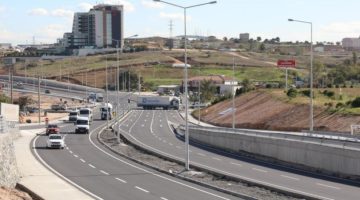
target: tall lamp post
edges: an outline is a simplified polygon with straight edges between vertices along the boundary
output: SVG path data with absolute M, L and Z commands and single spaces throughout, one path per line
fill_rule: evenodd
M 160 2 L 183 9 L 184 13 L 184 58 L 185 64 L 184 68 L 185 80 L 185 126 L 185 139 L 186 153 L 185 166 L 186 170 L 189 170 L 189 139 L 188 120 L 188 72 L 187 67 L 188 69 L 187 58 L 187 38 L 186 19 L 186 13 L 187 9 L 202 6 L 209 4 L 214 4 L 218 2 L 214 1 L 208 2 L 206 3 L 198 4 L 190 6 L 186 6 L 186 7 L 171 3 L 166 1 L 160 0 L 152 0 L 156 2 Z
M 310 115 L 309 130 L 312 131 L 313 131 L 314 125 L 313 105 L 313 26 L 312 22 L 298 20 L 292 19 L 288 19 L 289 22 L 293 22 L 304 23 L 310 25 L 310 39 L 311 37 L 310 46 L 311 50 L 310 55 Z

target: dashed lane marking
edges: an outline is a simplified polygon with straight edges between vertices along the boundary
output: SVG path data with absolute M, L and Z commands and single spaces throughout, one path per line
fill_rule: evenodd
M 269 172 L 268 171 L 256 168 L 252 168 L 253 170 L 265 173 Z
M 285 175 L 281 175 L 281 177 L 282 177 L 293 180 L 297 180 L 298 182 L 299 178 L 297 178 Z
M 242 164 L 240 164 L 231 162 L 232 165 L 240 166 L 241 168 Z
M 119 178 L 114 178 L 117 180 L 123 183 L 127 183 L 128 182 L 124 180 Z
M 339 190 L 341 189 L 338 187 L 328 185 L 319 183 L 316 183 L 316 185 L 317 185 L 329 188 Z
M 100 172 L 106 175 L 108 175 L 110 174 L 102 170 L 100 170 Z
M 87 164 L 92 168 L 97 168 L 91 164 Z
M 86 161 L 84 159 L 80 159 L 81 162 L 85 163 Z
M 150 192 L 140 187 L 136 186 L 135 187 L 135 188 L 144 192 L 148 193 Z

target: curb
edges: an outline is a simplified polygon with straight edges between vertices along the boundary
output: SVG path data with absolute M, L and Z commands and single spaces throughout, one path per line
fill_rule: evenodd
M 190 164 L 190 167 L 197 170 L 206 172 L 215 176 L 224 178 L 228 180 L 231 180 L 244 183 L 250 185 L 259 187 L 264 188 L 271 191 L 276 192 L 293 197 L 306 199 L 311 200 L 320 200 L 322 199 L 311 196 L 306 195 L 299 193 L 289 191 L 274 187 L 264 184 L 252 181 L 251 181 L 241 178 L 220 173 L 200 166 L 192 164 Z M 160 154 L 160 153 L 147 149 L 129 140 L 122 134 L 120 134 L 121 138 L 122 139 L 132 145 L 136 148 L 141 150 L 145 152 L 159 157 L 166 160 L 178 163 L 182 165 L 186 164 L 184 162 L 168 156 Z
M 15 187 L 17 189 L 24 192 L 28 193 L 33 200 L 46 200 L 28 188 L 22 184 L 21 183 L 17 183 Z
M 98 141 L 104 146 L 112 152 L 122 157 L 149 168 L 168 175 L 174 177 L 193 183 L 201 186 L 228 194 L 234 196 L 242 198 L 246 200 L 257 200 L 256 198 L 252 197 L 242 194 L 230 191 L 225 189 L 219 188 L 215 186 L 201 182 L 175 174 L 169 172 L 153 166 L 138 160 L 132 158 L 111 148 L 112 147 L 105 143 L 101 140 L 100 135 L 104 132 L 100 132 L 97 137 Z M 120 135 L 121 139 L 122 139 L 127 143 L 132 145 L 137 149 L 145 152 L 150 154 L 154 154 L 153 153 L 128 141 L 121 133 Z M 169 159 L 160 155 L 154 155 L 156 156 L 169 161 L 175 162 L 179 164 L 184 164 L 180 162 L 174 159 Z

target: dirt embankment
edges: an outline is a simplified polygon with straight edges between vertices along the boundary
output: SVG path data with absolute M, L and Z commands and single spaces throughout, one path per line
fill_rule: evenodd
M 309 126 L 309 105 L 300 105 L 290 104 L 276 99 L 266 92 L 255 91 L 257 92 L 252 92 L 235 99 L 236 112 L 235 116 L 236 122 L 236 127 L 241 128 L 263 129 L 272 130 L 295 131 L 307 130 Z M 335 113 L 332 114 L 326 111 L 325 108 L 320 108 L 314 107 L 314 130 L 327 131 L 350 132 L 350 126 L 353 124 L 360 124 L 360 116 L 343 115 Z M 231 110 L 227 112 L 225 111 L 232 107 L 232 101 L 228 100 L 209 107 L 202 110 L 202 120 L 211 124 L 221 126 L 231 127 L 232 123 L 232 115 Z

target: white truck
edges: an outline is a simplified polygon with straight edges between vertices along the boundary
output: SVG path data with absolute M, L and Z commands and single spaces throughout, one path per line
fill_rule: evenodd
M 137 101 L 137 106 L 139 107 L 143 107 L 144 110 L 151 109 L 161 108 L 165 110 L 172 109 L 178 110 L 179 108 L 180 101 L 179 97 L 173 96 L 138 96 Z
M 75 133 L 82 133 L 89 134 L 90 126 L 90 121 L 88 117 L 78 117 L 75 123 L 74 123 L 76 127 L 75 128 Z
M 91 108 L 80 108 L 79 111 L 79 117 L 87 117 L 91 123 L 93 121 L 93 117 L 92 110 Z
M 113 107 L 111 103 L 105 103 L 101 106 L 100 110 L 101 114 L 101 120 L 107 120 L 107 119 L 111 120 L 113 117 L 113 113 L 112 115 L 113 109 Z

